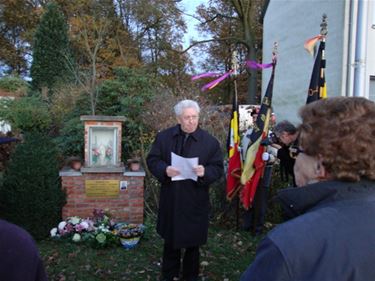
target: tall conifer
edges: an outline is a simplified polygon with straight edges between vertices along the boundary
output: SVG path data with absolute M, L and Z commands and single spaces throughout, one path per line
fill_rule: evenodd
M 35 90 L 40 90 L 45 86 L 50 92 L 56 86 L 71 79 L 72 75 L 69 65 L 71 62 L 71 55 L 69 47 L 68 28 L 65 18 L 58 5 L 54 3 L 51 3 L 47 5 L 46 11 L 42 17 L 34 36 L 33 53 L 33 61 L 31 67 L 31 71 L 32 85 Z

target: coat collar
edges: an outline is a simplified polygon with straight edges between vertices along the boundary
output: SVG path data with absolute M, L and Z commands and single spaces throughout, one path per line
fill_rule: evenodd
M 182 134 L 185 134 L 182 130 L 179 124 L 172 128 L 172 135 L 175 137 Z M 193 133 L 189 134 L 195 141 L 198 141 L 202 133 L 202 131 L 198 125 L 198 128 Z
M 359 199 L 371 196 L 375 198 L 375 181 L 363 180 L 359 182 L 328 181 L 312 184 L 302 187 L 285 189 L 278 192 L 277 198 L 283 207 L 286 215 L 290 218 L 295 217 L 319 206 L 330 203 L 339 201 Z

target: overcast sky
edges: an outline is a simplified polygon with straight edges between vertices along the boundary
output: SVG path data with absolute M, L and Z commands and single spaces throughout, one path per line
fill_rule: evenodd
M 188 27 L 187 33 L 184 38 L 184 46 L 183 44 L 184 49 L 188 47 L 191 39 L 199 40 L 204 38 L 196 31 L 195 26 L 200 22 L 192 17 L 184 15 L 187 25 L 187 29 Z M 196 7 L 201 4 L 208 4 L 208 0 L 182 0 L 179 4 L 182 9 L 188 14 L 190 14 L 194 15 L 195 13 Z M 193 60 L 196 68 L 199 72 L 199 60 L 200 58 L 193 55 L 192 48 L 191 50 L 190 48 L 189 53 Z
M 184 48 L 188 47 L 191 38 L 192 39 L 198 39 L 200 38 L 198 33 L 195 29 L 195 25 L 199 23 L 197 20 L 192 17 L 186 16 L 185 14 L 185 20 L 187 24 L 188 30 L 188 32 L 185 36 Z M 187 14 L 191 14 L 193 15 L 195 14 L 195 10 L 197 6 L 203 3 L 207 3 L 209 1 L 201 0 L 184 0 L 180 2 L 180 4 L 184 9 Z

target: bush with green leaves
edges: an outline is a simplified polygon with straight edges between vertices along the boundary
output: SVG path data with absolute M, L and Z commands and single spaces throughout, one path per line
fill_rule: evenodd
M 119 68 L 115 70 L 116 78 L 115 80 L 107 80 L 103 82 L 99 89 L 99 97 L 97 106 L 97 110 L 100 114 L 107 115 L 115 115 L 122 114 L 131 119 L 137 119 L 142 111 L 144 103 L 150 99 L 155 93 L 156 80 L 152 77 L 143 69 L 137 69 L 127 68 Z
M 146 125 L 142 120 L 142 116 L 144 113 L 144 104 L 156 95 L 157 87 L 157 80 L 149 75 L 144 69 L 124 68 L 120 68 L 115 71 L 116 75 L 116 79 L 103 82 L 99 90 L 99 98 L 97 106 L 97 110 L 98 114 L 107 115 L 124 115 L 127 119 L 123 126 L 123 156 L 128 157 L 135 151 L 141 149 L 141 144 L 139 140 L 143 131 L 148 131 L 145 129 Z
M 13 100 L 9 99 L 0 99 L 0 119 L 9 122 L 12 128 L 12 131 L 17 131 L 30 132 L 34 131 L 45 132 L 49 129 L 51 124 L 51 120 L 47 104 L 42 101 L 37 95 L 33 97 L 25 97 L 18 99 Z
M 61 211 L 62 207 L 65 203 L 65 195 L 61 188 L 59 177 L 59 171 L 56 146 L 47 135 L 37 132 L 34 132 L 25 134 L 25 139 L 23 143 L 18 144 L 9 162 L 5 172 L 2 186 L 0 188 L 0 216 L 14 223 L 23 227 L 31 233 L 35 239 L 40 239 L 48 236 L 51 227 L 57 224 L 61 219 Z
M 60 131 L 60 135 L 54 139 L 54 140 L 58 146 L 60 153 L 66 158 L 70 156 L 74 156 L 83 157 L 84 145 L 84 128 L 83 121 L 81 121 L 79 117 L 75 117 L 65 122 L 64 127 Z
M 14 92 L 22 94 L 22 95 L 26 94 L 27 91 L 29 87 L 28 83 L 24 80 L 18 77 L 11 76 L 7 76 L 0 79 L 0 89 L 10 92 Z

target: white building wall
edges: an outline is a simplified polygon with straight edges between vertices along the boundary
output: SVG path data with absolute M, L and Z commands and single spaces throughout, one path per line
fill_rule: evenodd
M 271 62 L 273 43 L 278 41 L 278 63 L 276 69 L 273 96 L 273 107 L 276 114 L 277 121 L 287 119 L 295 123 L 299 122 L 298 113 L 298 109 L 305 104 L 311 75 L 314 62 L 314 58 L 307 53 L 303 46 L 305 41 L 314 36 L 319 34 L 322 14 L 326 12 L 328 19 L 328 33 L 326 43 L 326 58 L 327 62 L 326 73 L 327 90 L 328 96 L 335 96 L 342 95 L 343 53 L 344 43 L 344 32 L 347 27 L 344 22 L 345 8 L 345 0 L 271 0 L 267 9 L 264 20 L 263 47 L 263 62 Z M 270 71 L 264 70 L 262 77 L 262 92 L 264 95 L 270 76 Z
M 367 40 L 368 38 L 367 47 L 367 55 L 366 53 L 367 59 L 366 69 L 367 85 L 367 93 L 368 93 L 367 97 L 372 100 L 375 101 L 375 53 L 374 49 L 375 43 L 375 5 L 374 1 L 370 1 L 369 4 L 369 9 L 367 31 L 368 31 Z
M 369 1 L 369 10 L 368 19 L 369 21 L 367 27 L 368 34 L 367 39 L 368 39 L 367 50 L 367 63 L 366 72 L 370 75 L 375 75 L 375 52 L 373 48 L 375 45 L 375 5 L 374 1 Z

